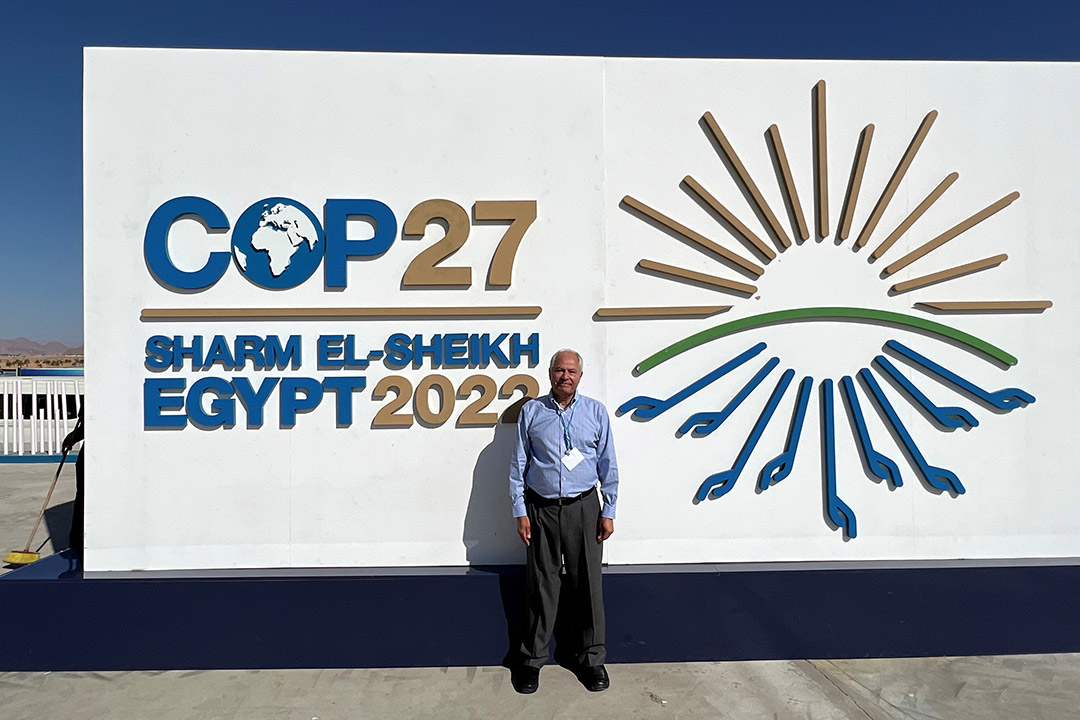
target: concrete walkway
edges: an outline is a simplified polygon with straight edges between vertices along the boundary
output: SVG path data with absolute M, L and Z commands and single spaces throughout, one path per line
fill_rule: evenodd
M 596 718 L 671 718 L 919 720 L 1070 720 L 1080 713 L 1080 654 L 1061 655 L 856 660 L 609 665 L 613 687 L 604 693 L 587 693 L 570 673 L 556 665 L 544 668 L 538 693 L 523 697 L 512 690 L 508 670 L 496 667 L 317 670 L 33 673 L 0 673 L 0 718 L 8 720 L 124 718 L 266 720 L 319 720 L 365 718 Z M 55 466 L 0 464 L 0 550 L 23 549 L 55 470 Z M 66 466 L 34 546 L 44 543 L 43 556 L 66 546 L 74 488 L 73 468 Z M 3 618 L 3 622 L 49 622 L 28 608 L 26 618 Z
M 118 718 L 268 720 L 320 720 L 366 718 L 575 718 L 626 720 L 630 718 L 694 718 L 852 720 L 1070 720 L 1076 717 L 1080 691 L 1080 655 L 1046 655 L 978 658 L 610 665 L 611 689 L 591 695 L 565 669 L 545 667 L 537 694 L 524 697 L 513 692 L 506 669 L 492 667 L 389 669 L 100 673 L 0 673 L 0 714 L 5 720 Z
M 0 559 L 11 551 L 24 549 L 57 468 L 56 464 L 25 464 L 0 462 Z M 39 552 L 44 557 L 67 548 L 75 493 L 75 455 L 73 452 L 63 468 L 47 510 L 30 549 Z M 0 564 L 0 577 L 13 569 Z

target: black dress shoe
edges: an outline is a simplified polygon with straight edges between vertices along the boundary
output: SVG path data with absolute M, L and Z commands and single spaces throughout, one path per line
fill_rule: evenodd
M 521 694 L 531 694 L 537 692 L 540 670 L 541 669 L 529 666 L 520 666 L 512 672 L 511 679 L 514 689 Z
M 605 690 L 609 687 L 610 683 L 609 677 L 605 667 L 602 665 L 597 666 L 584 666 L 579 669 L 578 674 L 579 679 L 586 689 L 592 692 L 597 692 Z

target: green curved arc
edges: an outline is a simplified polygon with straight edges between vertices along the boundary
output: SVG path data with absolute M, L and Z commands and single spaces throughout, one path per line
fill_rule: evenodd
M 942 337 L 948 338 L 1010 366 L 1016 365 L 1018 361 L 1015 356 L 979 338 L 954 328 L 923 318 L 883 310 L 849 307 L 817 307 L 792 309 L 761 314 L 732 321 L 701 331 L 671 345 L 641 361 L 636 367 L 637 373 L 644 373 L 678 354 L 712 340 L 744 330 L 767 325 L 810 319 L 860 319 L 920 329 Z

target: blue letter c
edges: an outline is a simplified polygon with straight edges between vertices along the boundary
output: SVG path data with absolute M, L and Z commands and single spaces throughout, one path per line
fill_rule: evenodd
M 200 197 L 184 196 L 167 201 L 154 212 L 147 225 L 144 242 L 144 256 L 149 269 L 158 280 L 171 287 L 187 290 L 200 290 L 210 287 L 222 277 L 230 262 L 231 252 L 212 251 L 205 265 L 199 270 L 190 272 L 177 269 L 171 260 L 168 250 L 168 235 L 172 224 L 183 217 L 192 217 L 201 221 L 208 231 L 226 232 L 230 227 L 228 219 L 220 208 L 210 201 Z

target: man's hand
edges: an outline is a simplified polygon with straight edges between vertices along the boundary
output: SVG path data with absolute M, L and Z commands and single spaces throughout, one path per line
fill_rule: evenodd
M 519 536 L 526 547 L 530 546 L 531 532 L 531 526 L 528 516 L 522 516 L 517 518 L 517 531 Z
M 609 538 L 614 533 L 614 524 L 613 519 L 601 517 L 598 523 L 598 534 L 597 538 L 598 542 L 602 542 Z

